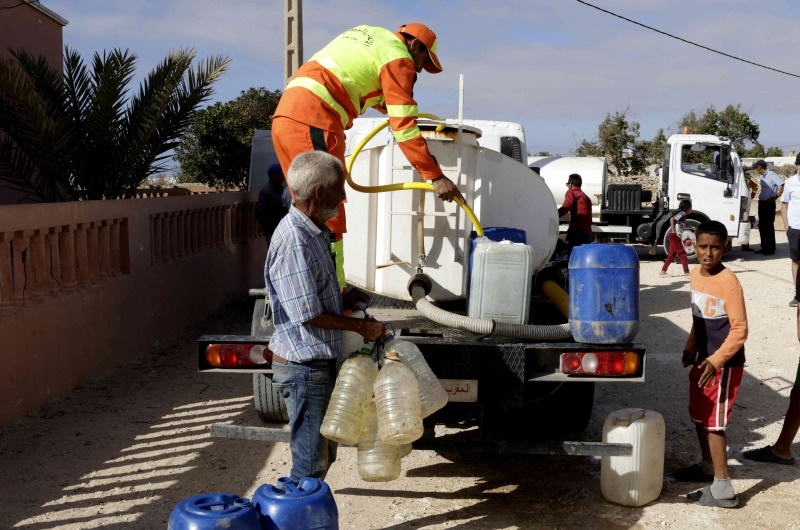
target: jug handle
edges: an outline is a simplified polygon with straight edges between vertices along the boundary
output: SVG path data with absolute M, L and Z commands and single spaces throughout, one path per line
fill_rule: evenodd
M 631 424 L 636 421 L 642 419 L 646 416 L 646 411 L 643 409 L 637 409 L 626 417 L 619 417 L 615 419 L 615 425 L 626 427 L 630 427 Z

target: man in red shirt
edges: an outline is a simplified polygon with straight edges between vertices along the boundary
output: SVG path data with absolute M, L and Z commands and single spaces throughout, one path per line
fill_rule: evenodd
M 566 237 L 566 241 L 570 250 L 574 247 L 593 242 L 594 238 L 592 231 L 592 203 L 590 198 L 581 190 L 582 178 L 579 174 L 572 174 L 568 177 L 567 186 L 570 190 L 566 193 L 564 203 L 558 210 L 559 218 L 569 212 L 570 214 L 570 219 Z

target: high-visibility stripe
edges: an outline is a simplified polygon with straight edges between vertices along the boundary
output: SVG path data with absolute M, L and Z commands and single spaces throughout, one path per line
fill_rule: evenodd
M 306 77 L 299 77 L 294 79 L 287 84 L 286 89 L 301 87 L 309 90 L 335 110 L 339 115 L 343 126 L 346 127 L 349 122 L 349 118 L 345 110 L 333 97 L 325 86 L 313 79 Z
M 419 113 L 417 105 L 386 105 L 387 112 L 390 117 L 417 117 Z
M 400 143 L 404 142 L 421 135 L 420 129 L 416 126 L 399 131 L 395 131 L 393 134 L 397 142 Z

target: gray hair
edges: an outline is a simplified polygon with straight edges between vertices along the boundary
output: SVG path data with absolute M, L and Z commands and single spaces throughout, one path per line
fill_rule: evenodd
M 340 178 L 344 177 L 344 169 L 339 159 L 325 151 L 308 151 L 300 154 L 295 157 L 290 166 L 286 178 L 288 185 L 294 194 L 295 201 L 307 201 L 312 198 L 316 188 L 320 186 L 327 189 L 337 184 Z

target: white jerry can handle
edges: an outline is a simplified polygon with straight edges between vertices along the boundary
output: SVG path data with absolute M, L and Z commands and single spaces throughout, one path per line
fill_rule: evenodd
M 646 415 L 646 409 L 634 409 L 628 415 L 615 418 L 614 423 L 615 425 L 620 426 L 627 428 L 636 421 L 643 419 Z

